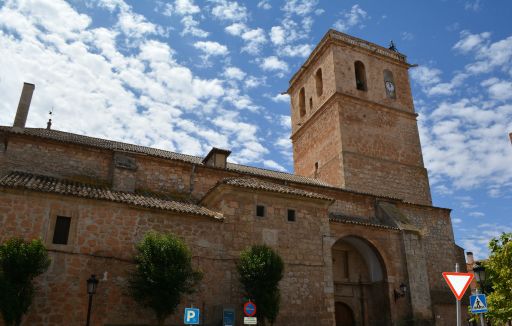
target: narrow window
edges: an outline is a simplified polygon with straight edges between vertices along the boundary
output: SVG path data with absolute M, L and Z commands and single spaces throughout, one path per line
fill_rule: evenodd
M 68 242 L 69 233 L 71 221 L 70 217 L 61 216 L 57 216 L 55 224 L 54 232 L 53 237 L 53 244 L 61 244 L 66 245 Z
M 320 69 L 318 69 L 315 75 L 316 89 L 317 96 L 321 96 L 323 92 L 323 83 L 322 70 Z
M 355 67 L 355 72 L 356 86 L 358 90 L 366 91 L 367 90 L 367 86 L 365 69 L 364 64 L 360 61 L 356 61 L 354 65 Z
M 294 222 L 295 220 L 295 210 L 291 209 L 288 209 L 288 215 L 287 213 L 288 221 L 290 222 Z
M 257 205 L 256 208 L 256 215 L 259 217 L 264 217 L 265 215 L 265 206 L 261 205 Z
M 387 97 L 389 98 L 396 99 L 396 89 L 392 72 L 391 71 L 386 69 L 383 73 L 384 77 L 384 85 Z
M 300 92 L 299 93 L 299 103 L 300 117 L 303 117 L 306 113 L 305 92 L 304 88 L 301 88 Z
M 317 178 L 318 174 L 318 169 L 319 165 L 318 162 L 315 162 L 315 167 L 314 178 Z
M 313 100 L 310 96 L 309 103 L 310 112 L 312 110 L 313 106 Z

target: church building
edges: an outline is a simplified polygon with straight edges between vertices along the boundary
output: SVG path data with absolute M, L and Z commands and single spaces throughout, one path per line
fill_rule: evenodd
M 197 292 L 184 298 L 175 315 L 168 317 L 166 325 L 183 325 L 183 309 L 192 305 L 201 309 L 202 325 L 221 326 L 223 309 L 234 309 L 238 325 L 242 325 L 243 294 L 235 266 L 241 251 L 252 245 L 265 244 L 276 250 L 285 262 L 284 277 L 280 283 L 281 309 L 275 325 L 335 326 L 420 325 L 455 326 L 455 300 L 442 277 L 442 272 L 454 270 L 455 263 L 465 266 L 463 249 L 455 244 L 449 209 L 433 206 L 427 171 L 424 166 L 408 71 L 411 66 L 402 53 L 330 29 L 291 80 L 287 92 L 290 96 L 294 169 L 293 174 L 230 163 L 228 149 L 213 148 L 204 158 L 46 128 L 25 128 L 34 85 L 25 83 L 13 126 L 0 126 L 0 243 L 11 237 L 39 238 L 44 241 L 52 261 L 48 271 L 36 279 L 36 296 L 22 325 L 85 325 L 88 299 L 85 281 L 94 273 L 100 280 L 94 301 L 91 325 L 127 326 L 156 323 L 152 312 L 137 305 L 128 294 L 128 277 L 134 266 L 135 245 L 149 231 L 172 232 L 184 240 L 192 252 L 194 265 L 205 273 Z

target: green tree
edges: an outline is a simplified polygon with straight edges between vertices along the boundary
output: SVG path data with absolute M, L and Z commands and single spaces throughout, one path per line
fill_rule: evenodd
M 490 253 L 490 257 L 484 264 L 489 282 L 492 286 L 493 292 L 487 296 L 489 312 L 486 314 L 497 324 L 505 324 L 512 319 L 512 233 L 503 233 L 500 237 L 492 239 L 489 244 Z
M 50 262 L 46 249 L 41 240 L 33 240 L 27 242 L 20 238 L 13 238 L 0 245 L 0 310 L 4 321 L 7 326 L 16 325 L 20 325 L 23 316 L 31 305 L 34 293 L 33 279 L 47 270 L 49 266 Z
M 260 322 L 264 325 L 266 319 L 273 325 L 278 315 L 280 306 L 280 296 L 279 283 L 283 276 L 284 264 L 280 256 L 269 247 L 262 245 L 257 245 L 244 250 L 241 254 L 240 259 L 237 265 L 240 281 L 244 287 L 245 293 L 257 306 L 257 315 Z
M 136 264 L 136 270 L 130 280 L 130 287 L 131 293 L 135 300 L 143 306 L 153 310 L 158 321 L 158 325 L 163 325 L 166 317 L 174 313 L 180 301 L 183 294 L 192 293 L 202 277 L 202 272 L 195 270 L 192 266 L 192 259 L 190 251 L 184 242 L 172 234 L 162 234 L 155 232 L 148 232 L 143 239 L 136 247 L 138 253 L 135 258 Z

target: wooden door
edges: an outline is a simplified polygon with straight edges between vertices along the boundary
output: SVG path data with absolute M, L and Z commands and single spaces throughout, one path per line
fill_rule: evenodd
M 353 313 L 349 306 L 345 304 L 340 302 L 336 302 L 335 305 L 335 310 L 336 326 L 355 326 Z

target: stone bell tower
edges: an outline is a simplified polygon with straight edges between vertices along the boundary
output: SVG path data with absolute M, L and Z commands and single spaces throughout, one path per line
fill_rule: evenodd
M 424 167 L 416 118 L 408 75 L 409 66 L 405 56 L 397 52 L 330 29 L 298 72 L 291 78 L 288 93 L 291 98 L 292 139 L 294 158 L 294 168 L 296 174 L 320 179 L 330 184 L 346 189 L 402 199 L 413 203 L 431 205 L 431 196 L 427 172 Z

